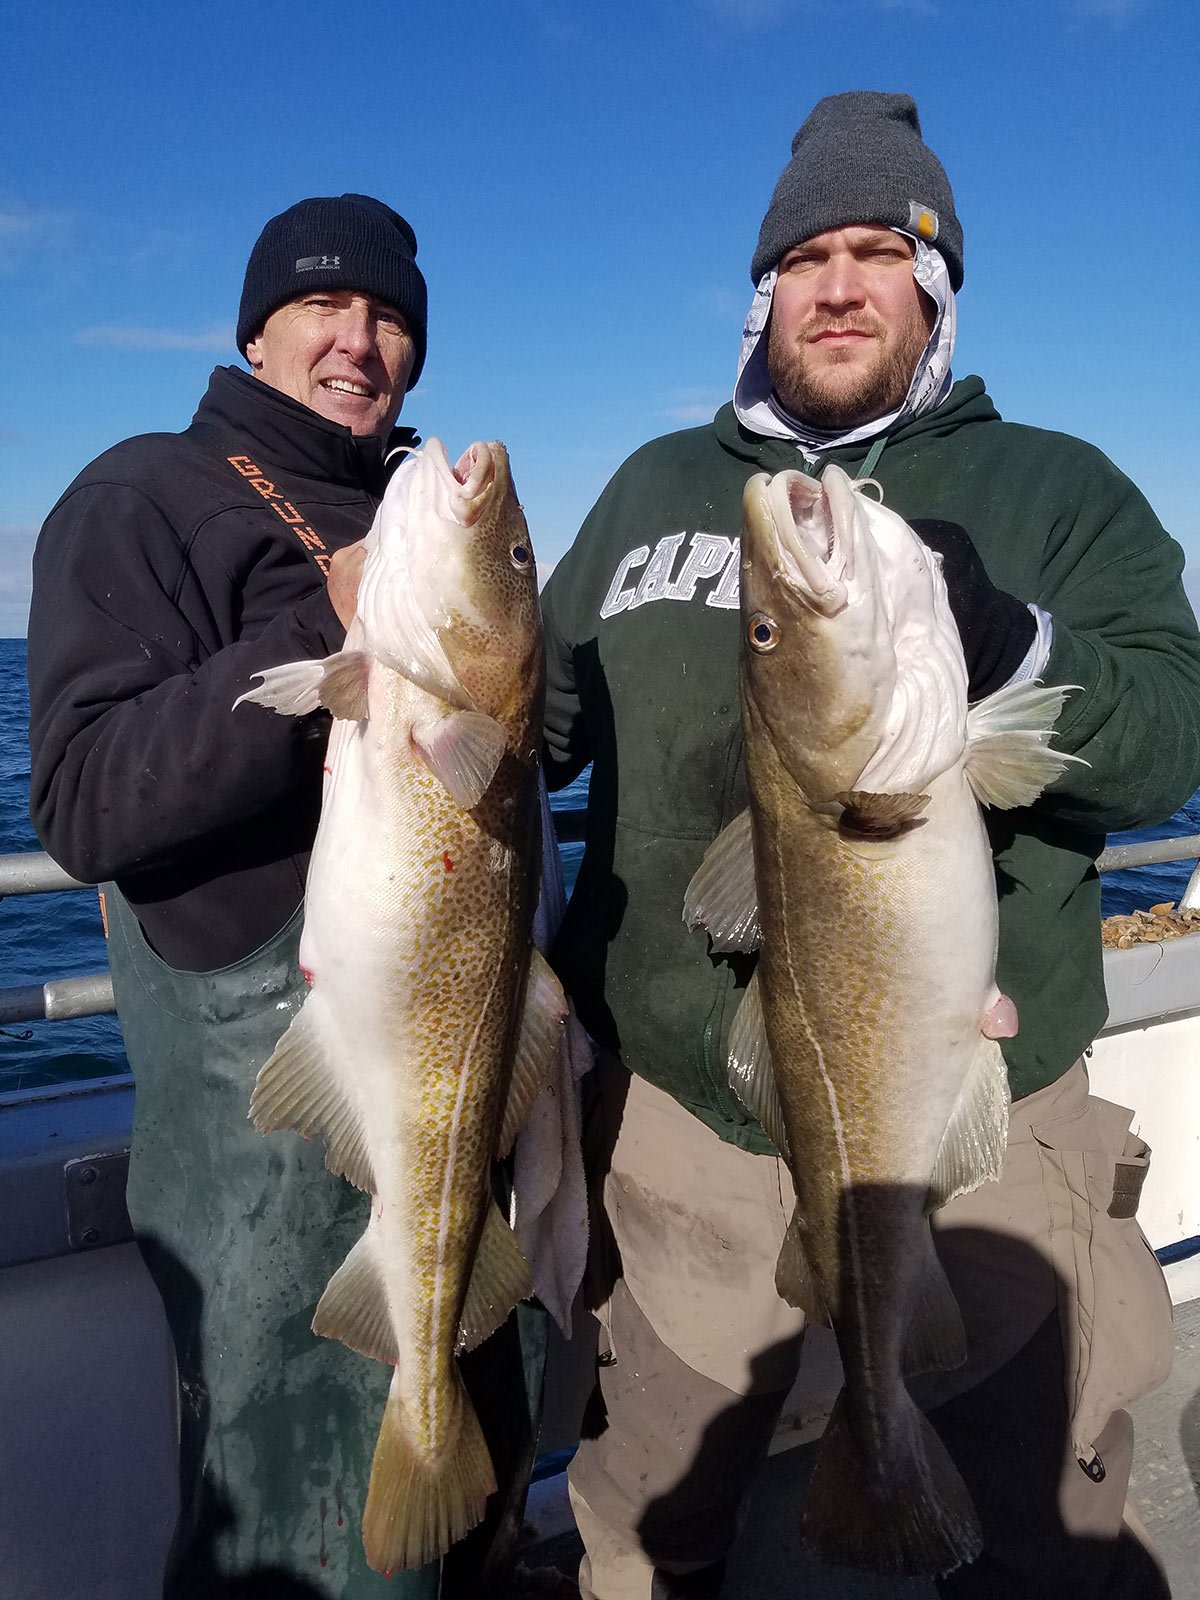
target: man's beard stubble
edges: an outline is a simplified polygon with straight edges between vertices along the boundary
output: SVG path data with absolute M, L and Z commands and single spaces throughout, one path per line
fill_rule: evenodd
M 856 330 L 876 334 L 885 328 L 879 321 L 820 319 L 802 329 L 798 339 L 790 343 L 778 336 L 773 318 L 768 329 L 768 367 L 775 393 L 785 410 L 798 420 L 825 431 L 845 431 L 897 410 L 904 401 L 931 330 L 918 312 L 900 331 L 890 349 L 869 370 L 861 372 L 850 389 L 838 384 L 838 365 L 826 366 L 819 374 L 809 370 L 807 359 L 813 350 L 808 341 L 813 332 Z

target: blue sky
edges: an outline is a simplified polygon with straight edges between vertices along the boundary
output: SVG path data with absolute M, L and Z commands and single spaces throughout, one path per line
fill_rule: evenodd
M 1200 603 L 1200 516 L 1197 512 L 1200 182 L 1195 83 L 1200 64 L 1200 7 L 1192 0 L 565 0 L 225 2 L 9 4 L 0 82 L 0 277 L 6 303 L 0 389 L 0 637 L 24 633 L 30 551 L 39 522 L 77 470 L 129 433 L 185 427 L 214 364 L 239 361 L 231 338 L 246 256 L 264 220 L 302 196 L 358 190 L 384 197 L 415 224 L 431 297 L 429 364 L 404 418 L 456 452 L 478 436 L 506 440 L 541 565 L 559 557 L 614 468 L 647 437 L 708 418 L 730 392 L 757 228 L 796 127 L 821 95 L 859 87 L 910 91 L 954 186 L 967 245 L 955 373 L 981 372 L 1003 415 L 1090 438 L 1134 478 L 1189 554 L 1189 590 Z

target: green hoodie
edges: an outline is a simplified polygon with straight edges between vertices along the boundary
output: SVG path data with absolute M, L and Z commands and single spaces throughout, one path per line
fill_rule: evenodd
M 735 1145 L 771 1148 L 725 1082 L 725 1040 L 750 968 L 749 958 L 709 956 L 706 936 L 683 927 L 683 893 L 710 840 L 747 804 L 737 682 L 739 631 L 737 580 L 742 491 L 749 475 L 802 465 L 794 444 L 748 434 L 727 404 L 710 425 L 655 440 L 631 456 L 611 481 L 543 592 L 548 657 L 547 770 L 551 787 L 562 786 L 592 760 L 586 853 L 556 951 L 561 970 L 591 1034 Z M 1099 926 L 1099 881 L 1093 864 L 1108 831 L 1149 824 L 1169 815 L 1200 785 L 1200 637 L 1180 580 L 1184 557 L 1137 490 L 1098 450 L 1068 436 L 1002 422 L 978 377 L 959 381 L 940 407 L 895 432 L 872 471 L 887 504 L 906 518 L 948 519 L 967 528 L 995 584 L 1051 613 L 1054 643 L 1043 681 L 1078 686 L 1060 717 L 1054 743 L 1088 762 L 1072 765 L 1032 808 L 988 814 L 1001 908 L 998 985 L 1017 1002 L 1021 1031 L 1004 1045 L 1015 1099 L 1056 1080 L 1090 1042 L 1106 1018 Z M 857 444 L 824 454 L 855 476 L 870 446 Z

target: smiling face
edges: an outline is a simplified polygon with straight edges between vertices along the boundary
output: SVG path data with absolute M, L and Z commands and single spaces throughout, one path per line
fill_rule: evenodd
M 851 428 L 884 415 L 902 404 L 936 319 L 936 308 L 917 286 L 912 267 L 914 250 L 910 241 L 887 227 L 856 225 L 827 231 L 787 251 L 780 261 L 772 302 L 767 361 L 775 391 L 790 414 L 822 428 Z
M 416 350 L 404 318 L 395 308 L 371 296 L 345 289 L 303 295 L 283 304 L 268 317 L 260 333 L 246 345 L 246 355 L 255 376 L 324 417 L 347 427 L 356 435 L 386 437 L 400 410 Z

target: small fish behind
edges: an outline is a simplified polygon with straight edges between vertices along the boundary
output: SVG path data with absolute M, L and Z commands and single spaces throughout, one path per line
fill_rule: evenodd
M 968 709 L 966 667 L 937 558 L 902 520 L 831 464 L 818 484 L 797 471 L 752 477 L 744 493 L 741 696 L 750 807 L 712 843 L 685 896 L 685 920 L 710 932 L 714 951 L 762 949 L 730 1036 L 730 1081 L 788 1162 L 798 1200 L 776 1273 L 780 1294 L 835 1330 L 845 1376 L 804 1502 L 804 1532 L 824 1559 L 888 1573 L 934 1576 L 976 1558 L 983 1542 L 971 1498 L 941 1442 L 906 1390 L 905 1375 L 962 1364 L 967 1352 L 961 1317 L 931 1240 L 928 1211 L 998 1175 L 1006 1145 L 1009 1082 L 997 1039 L 1016 1032 L 1016 1008 L 995 986 L 997 911 L 993 862 L 979 804 L 1028 805 L 1071 759 L 1047 746 L 1065 691 L 1022 684 Z
M 319 1299 L 313 1329 L 395 1368 L 373 1464 L 362 1531 L 369 1562 L 378 1570 L 425 1565 L 476 1525 L 496 1484 L 489 1452 L 454 1356 L 488 1337 L 531 1290 L 529 1267 L 490 1191 L 492 1163 L 508 1151 L 554 1062 L 567 1013 L 562 989 L 530 939 L 540 861 L 538 784 L 544 660 L 534 558 L 502 444 L 474 444 L 452 468 L 439 441 L 434 440 L 400 465 L 371 529 L 354 622 L 338 656 L 271 669 L 244 699 L 297 716 L 322 705 L 334 713 L 321 818 L 310 866 L 300 961 L 311 976 L 310 995 L 256 1081 L 250 1112 L 260 1130 L 290 1129 L 325 1140 L 328 1166 L 374 1196 L 368 1227 Z

